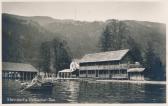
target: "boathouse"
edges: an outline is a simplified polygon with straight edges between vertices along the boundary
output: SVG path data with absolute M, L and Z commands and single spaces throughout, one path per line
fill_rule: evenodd
M 68 69 L 65 69 L 58 72 L 58 78 L 70 78 L 72 74 L 72 70 Z
M 129 70 L 128 68 L 128 72 L 127 70 L 129 77 L 129 79 L 132 80 L 144 80 L 144 76 L 143 71 L 144 73 L 145 68 L 130 68 Z
M 58 78 L 74 78 L 79 77 L 79 60 L 75 59 L 71 62 L 70 67 L 70 69 L 65 69 L 58 72 Z
M 134 61 L 131 58 L 129 51 L 129 49 L 127 49 L 123 50 L 112 51 L 96 53 L 91 54 L 87 54 L 80 60 L 80 64 L 79 77 L 82 78 L 95 78 L 112 79 L 129 79 L 129 77 L 132 79 L 132 74 L 130 71 L 130 76 L 129 76 L 128 75 L 128 69 L 132 66 L 136 67 L 136 65 Z
M 33 79 L 38 72 L 38 70 L 36 68 L 29 64 L 22 63 L 6 62 L 2 62 L 2 77 L 6 79 L 16 79 L 25 80 L 29 80 Z

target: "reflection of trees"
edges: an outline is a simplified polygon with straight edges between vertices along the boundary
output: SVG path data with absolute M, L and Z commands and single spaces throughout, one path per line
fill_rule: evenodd
M 147 103 L 165 103 L 166 101 L 166 85 L 161 85 L 157 84 L 159 85 L 155 84 L 145 84 L 144 87 L 144 91 L 147 91 L 145 92 L 144 93 L 145 96 L 144 97 L 145 99 L 143 100 Z
M 84 102 L 91 103 L 124 103 L 129 103 L 133 102 L 133 103 L 138 101 L 142 101 L 143 103 L 143 98 L 145 98 L 145 95 L 144 84 L 135 84 L 127 83 L 113 82 L 111 83 L 107 82 L 91 83 L 85 82 L 81 82 L 80 86 L 79 87 L 79 94 L 78 99 L 79 103 L 86 103 Z

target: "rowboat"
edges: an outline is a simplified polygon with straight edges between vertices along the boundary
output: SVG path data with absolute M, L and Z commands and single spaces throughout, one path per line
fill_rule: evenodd
M 22 90 L 20 91 L 29 90 L 33 91 L 32 90 L 34 91 L 39 90 L 47 90 L 52 89 L 54 85 L 52 81 L 51 83 L 51 81 L 42 79 L 38 74 L 30 83 L 26 83 L 22 84 Z

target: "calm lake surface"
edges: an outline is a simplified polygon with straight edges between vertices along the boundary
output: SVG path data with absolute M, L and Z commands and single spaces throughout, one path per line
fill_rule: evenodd
M 3 80 L 2 83 L 2 103 L 166 103 L 166 85 L 152 84 L 136 84 L 117 82 L 100 82 L 74 81 L 62 81 L 56 82 L 54 88 L 51 90 L 40 92 L 41 91 L 36 92 L 26 91 L 20 92 L 20 90 L 21 86 L 19 81 L 7 80 Z

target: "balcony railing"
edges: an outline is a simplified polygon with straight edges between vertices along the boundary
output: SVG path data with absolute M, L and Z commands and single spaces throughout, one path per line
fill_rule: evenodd
M 80 66 L 80 70 L 114 70 L 123 69 L 127 69 L 128 67 L 128 65 L 126 64 L 121 64 L 119 65 L 102 65 L 88 66 Z
M 123 69 L 134 68 L 141 67 L 141 65 L 131 64 L 119 64 L 117 65 L 101 65 L 87 66 L 80 66 L 80 70 L 116 70 Z

